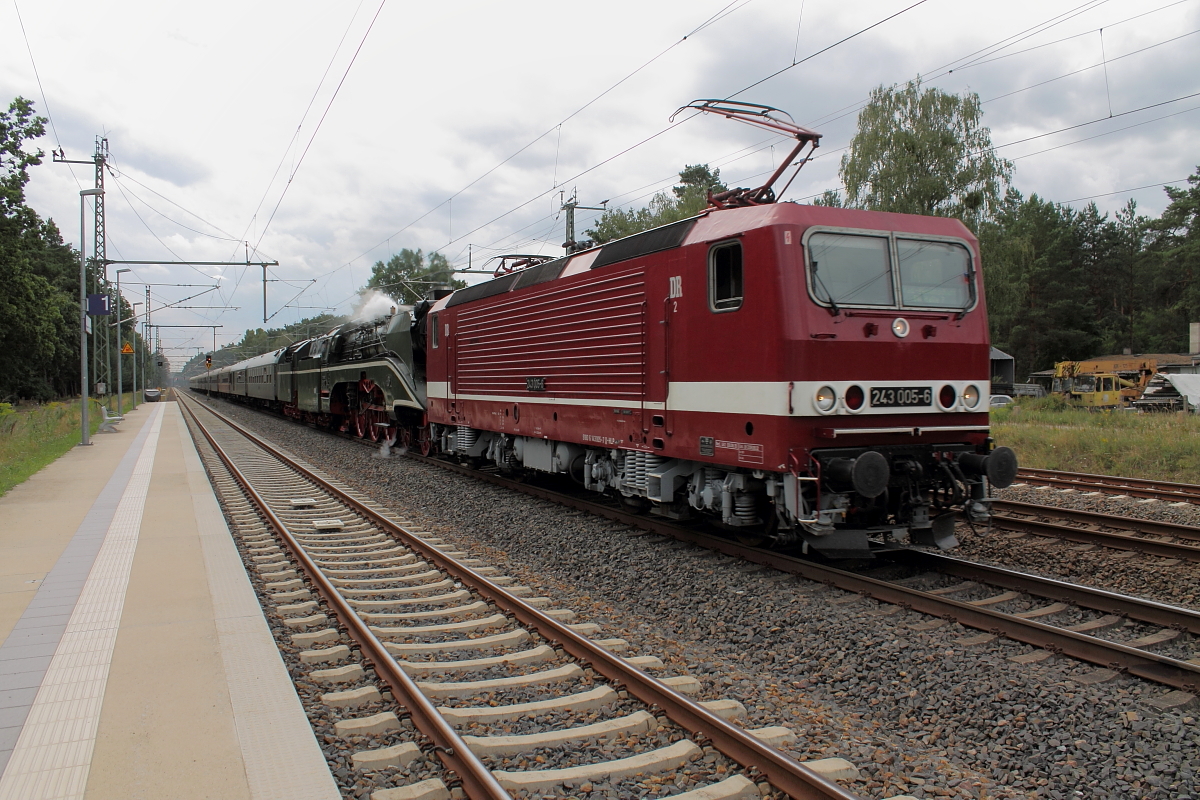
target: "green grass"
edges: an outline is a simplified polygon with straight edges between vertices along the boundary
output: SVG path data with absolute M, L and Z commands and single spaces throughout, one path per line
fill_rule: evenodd
M 66 453 L 80 442 L 80 408 L 77 400 L 73 402 L 57 402 L 44 405 L 13 407 L 6 403 L 0 403 L 0 495 L 5 493 Z M 98 429 L 102 416 L 99 403 L 93 399 L 89 409 L 89 427 L 93 436 Z M 133 395 L 126 393 L 122 408 L 128 412 Z M 112 413 L 116 413 L 115 397 L 107 400 Z
M 1187 414 L 1137 414 L 1125 411 L 1093 412 L 1068 407 L 1057 397 L 1023 401 L 992 411 L 992 431 L 998 443 L 1014 449 L 1022 466 L 1200 484 L 1200 416 Z

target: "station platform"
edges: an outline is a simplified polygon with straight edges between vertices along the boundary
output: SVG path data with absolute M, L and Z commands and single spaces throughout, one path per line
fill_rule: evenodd
M 52 798 L 263 798 L 331 800 L 341 797 L 280 657 L 176 403 L 145 403 L 126 415 L 116 433 L 95 435 L 92 446 L 76 448 L 0 499 L 0 800 L 48 800 Z

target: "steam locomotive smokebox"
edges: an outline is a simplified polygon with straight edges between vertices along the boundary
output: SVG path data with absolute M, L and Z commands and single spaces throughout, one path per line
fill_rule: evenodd
M 855 458 L 832 458 L 825 467 L 825 473 L 832 482 L 841 486 L 851 488 L 856 492 L 866 498 L 875 498 L 886 490 L 890 477 L 890 467 L 886 458 L 877 451 L 868 451 Z

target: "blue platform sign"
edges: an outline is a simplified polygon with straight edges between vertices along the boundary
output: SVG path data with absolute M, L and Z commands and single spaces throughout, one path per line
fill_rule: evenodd
M 91 316 L 106 316 L 111 315 L 110 303 L 110 299 L 109 295 L 103 294 L 87 294 L 87 313 Z

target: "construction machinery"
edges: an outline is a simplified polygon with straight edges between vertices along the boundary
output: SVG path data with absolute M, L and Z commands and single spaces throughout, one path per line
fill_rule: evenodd
M 1129 407 L 1139 398 L 1157 371 L 1157 361 L 1153 359 L 1096 359 L 1085 361 L 1063 361 L 1055 364 L 1052 393 L 1063 395 L 1071 404 L 1090 409 L 1107 409 Z

